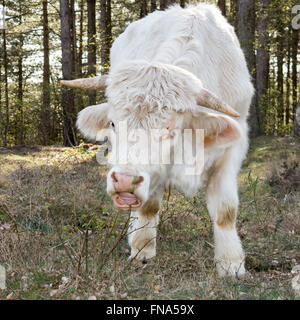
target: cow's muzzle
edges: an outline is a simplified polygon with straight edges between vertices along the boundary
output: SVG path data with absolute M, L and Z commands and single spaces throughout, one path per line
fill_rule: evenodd
M 137 176 L 131 175 L 127 173 L 117 173 L 113 171 L 111 174 L 115 194 L 113 197 L 114 204 L 117 208 L 125 210 L 130 209 L 135 210 L 141 206 L 142 202 L 135 193 L 135 191 L 144 180 L 143 176 Z

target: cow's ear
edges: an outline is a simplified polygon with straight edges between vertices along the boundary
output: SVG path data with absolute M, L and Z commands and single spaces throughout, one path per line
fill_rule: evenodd
M 107 117 L 109 106 L 107 103 L 104 103 L 100 105 L 91 106 L 87 107 L 79 112 L 76 123 L 77 127 L 83 135 L 87 138 L 94 140 L 98 140 L 102 138 L 101 131 L 109 126 L 109 122 Z
M 194 129 L 204 129 L 204 147 L 207 148 L 218 147 L 225 148 L 230 146 L 234 143 L 241 138 L 241 129 L 240 124 L 236 121 L 227 116 L 214 114 L 202 113 L 196 116 L 194 116 L 192 121 L 192 125 Z

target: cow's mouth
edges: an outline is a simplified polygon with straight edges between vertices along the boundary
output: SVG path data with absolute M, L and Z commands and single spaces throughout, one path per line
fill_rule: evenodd
M 114 203 L 115 206 L 120 209 L 127 210 L 125 209 L 130 209 L 134 210 L 140 207 L 142 202 L 140 201 L 142 200 L 138 199 L 136 195 L 132 193 L 126 192 L 120 192 L 116 194 L 113 199 Z

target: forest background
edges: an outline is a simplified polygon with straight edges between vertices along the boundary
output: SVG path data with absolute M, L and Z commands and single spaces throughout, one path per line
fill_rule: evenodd
M 86 106 L 101 103 L 105 96 L 100 92 L 68 89 L 60 85 L 59 80 L 93 76 L 107 73 L 109 69 L 109 51 L 113 41 L 131 22 L 141 18 L 155 10 L 163 10 L 176 2 L 183 7 L 200 1 L 148 0 L 25 0 L 0 0 L 1 8 L 5 8 L 5 17 L 0 20 L 0 103 L 0 146 L 29 145 L 44 145 L 61 144 L 65 146 L 79 145 L 82 139 L 75 126 L 77 113 Z M 252 137 L 260 135 L 300 135 L 300 130 L 295 117 L 299 96 L 299 49 L 300 7 L 295 0 L 223 0 L 210 2 L 217 4 L 230 23 L 234 26 L 244 52 L 256 91 L 251 107 L 249 117 L 250 132 Z

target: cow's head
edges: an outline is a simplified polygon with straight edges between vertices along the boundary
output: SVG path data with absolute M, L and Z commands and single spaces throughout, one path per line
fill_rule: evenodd
M 107 192 L 113 197 L 115 205 L 120 208 L 138 208 L 149 199 L 152 193 L 162 192 L 165 182 L 172 182 L 174 154 L 172 155 L 178 142 L 178 138 L 184 129 L 204 129 L 204 152 L 208 154 L 217 150 L 227 148 L 240 138 L 241 131 L 238 123 L 228 116 L 239 117 L 238 113 L 212 93 L 204 88 L 200 80 L 188 71 L 171 65 L 141 61 L 128 61 L 111 70 L 109 76 L 101 76 L 92 78 L 67 81 L 62 81 L 62 84 L 72 87 L 102 90 L 106 90 L 107 102 L 102 104 L 85 108 L 78 115 L 77 126 L 84 136 L 91 139 L 102 140 L 104 136 L 108 136 L 112 144 L 112 152 L 109 160 L 113 165 L 107 176 Z M 222 113 L 209 112 L 205 108 L 213 109 Z M 168 164 L 161 159 L 171 159 Z

